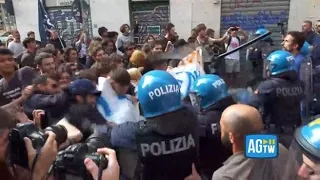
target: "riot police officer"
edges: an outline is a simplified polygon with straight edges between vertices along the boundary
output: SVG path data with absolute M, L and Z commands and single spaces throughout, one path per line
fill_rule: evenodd
M 267 74 L 270 78 L 268 80 L 261 82 L 255 92 L 258 96 L 261 106 L 263 118 L 265 124 L 268 132 L 273 133 L 277 133 L 280 137 L 280 141 L 284 146 L 289 147 L 295 127 L 299 126 L 301 124 L 300 109 L 300 103 L 304 96 L 304 92 L 303 83 L 299 80 L 298 75 L 294 68 L 293 64 L 294 64 L 293 58 L 289 52 L 281 50 L 277 50 L 269 55 L 267 59 Z
M 300 66 L 299 73 L 299 77 L 302 82 L 304 82 L 305 98 L 302 100 L 301 105 L 301 115 L 303 123 L 308 123 L 311 115 L 311 106 L 314 99 L 313 86 L 313 72 L 312 61 L 310 57 L 311 51 L 310 47 L 311 45 L 307 42 L 305 41 L 301 49 L 300 48 L 300 53 L 304 58 L 301 62 L 299 66 Z
M 232 153 L 229 149 L 225 148 L 221 142 L 220 136 L 221 134 L 218 127 L 222 112 L 229 106 L 235 103 L 232 97 L 228 92 L 227 86 L 223 79 L 216 75 L 203 75 L 198 78 L 194 83 L 192 87 L 192 92 L 191 96 L 196 96 L 197 101 L 201 111 L 200 111 L 198 115 L 199 132 L 200 137 L 199 142 L 199 146 L 200 168 L 203 175 L 210 179 L 211 179 L 213 172 L 222 166 L 222 164 Z
M 249 48 L 248 58 L 252 65 L 252 76 L 247 84 L 248 87 L 254 87 L 265 78 L 266 78 L 265 73 L 266 57 L 270 54 L 273 49 L 272 47 L 273 45 L 273 40 L 269 37 L 266 38 L 260 41 L 255 45 L 253 47 Z M 255 36 L 260 36 L 268 32 L 268 30 L 264 28 L 260 28 L 255 32 Z
M 146 120 L 136 123 L 132 123 L 128 122 L 114 127 L 111 133 L 111 143 L 117 148 L 126 148 L 138 151 L 140 162 L 140 171 L 142 175 L 142 179 L 148 179 L 158 180 L 163 179 L 170 180 L 183 179 L 191 173 L 191 165 L 196 161 L 198 140 L 195 135 L 196 129 L 197 118 L 194 111 L 183 105 L 181 99 L 180 87 L 176 79 L 166 71 L 153 70 L 143 75 L 138 84 L 138 97 L 142 112 Z
M 289 151 L 289 155 L 288 160 L 286 163 L 286 171 L 282 174 L 284 175 L 282 179 L 287 180 L 297 180 L 302 178 L 307 180 L 316 179 L 320 179 L 320 141 L 319 137 L 320 125 L 320 120 L 319 118 L 296 130 L 294 136 L 294 140 L 291 145 Z

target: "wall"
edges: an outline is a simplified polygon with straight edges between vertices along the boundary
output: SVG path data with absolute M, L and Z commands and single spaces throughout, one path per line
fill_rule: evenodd
M 170 18 L 172 23 L 176 25 L 176 30 L 181 38 L 187 39 L 191 35 L 191 31 L 197 24 L 204 23 L 209 28 L 213 28 L 216 32 L 216 36 L 219 36 L 220 24 L 221 11 L 220 6 L 221 8 L 220 2 L 215 0 L 170 0 Z
M 290 9 L 288 26 L 288 30 L 301 30 L 301 26 L 304 20 L 310 20 L 314 22 L 317 20 L 320 20 L 320 10 L 319 12 L 320 6 L 320 1 L 318 0 L 303 0 L 303 4 L 301 0 L 291 0 Z
M 48 14 L 51 21 L 55 26 L 59 33 L 60 37 L 66 42 L 67 46 L 71 46 L 77 41 L 80 34 L 83 30 L 87 31 L 89 36 L 92 36 L 92 29 L 91 24 L 90 9 L 89 0 L 80 0 L 76 1 L 72 0 L 57 0 L 55 1 L 49 0 L 46 1 L 46 6 L 48 9 Z
M 285 21 L 287 23 L 289 12 L 290 0 L 244 0 L 222 0 L 222 6 L 221 10 L 222 14 L 221 21 L 221 32 L 224 33 L 229 27 L 234 25 L 239 26 L 252 36 L 258 28 L 264 27 L 273 32 L 271 36 L 274 41 L 276 46 L 280 46 L 281 40 L 280 28 L 278 27 L 277 23 Z
M 17 29 L 19 30 L 21 36 L 21 40 L 27 37 L 27 32 L 31 31 L 35 31 L 36 39 L 40 40 L 38 25 L 38 1 L 36 0 L 14 0 L 13 3 L 15 16 Z
M 165 27 L 170 21 L 170 12 L 169 1 L 165 1 L 143 2 L 139 1 L 137 2 L 132 2 L 131 5 L 131 22 L 135 22 L 135 18 L 137 18 L 139 23 L 139 27 L 138 31 L 135 35 L 135 42 L 139 44 L 144 44 L 147 39 L 149 35 L 151 35 L 155 38 L 159 37 L 161 35 L 165 36 Z
M 119 32 L 119 29 L 121 25 L 125 23 L 130 24 L 129 17 L 129 4 L 128 0 L 90 0 L 91 17 L 93 30 L 93 36 L 98 36 L 98 28 L 102 26 L 104 26 L 110 31 L 115 31 Z

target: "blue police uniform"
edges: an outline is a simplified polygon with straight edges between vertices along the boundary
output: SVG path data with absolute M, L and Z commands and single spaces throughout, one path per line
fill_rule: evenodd
M 258 96 L 262 109 L 263 120 L 267 126 L 269 132 L 276 133 L 282 135 L 289 135 L 287 136 L 283 136 L 283 144 L 288 147 L 292 137 L 295 127 L 301 125 L 300 108 L 300 103 L 304 96 L 304 91 L 303 82 L 300 81 L 296 72 L 293 66 L 293 58 L 290 53 L 286 51 L 279 50 L 270 54 L 267 59 L 268 65 L 268 71 L 270 75 L 270 79 L 260 83 L 256 91 L 256 93 Z
M 192 90 L 195 95 L 199 97 L 200 102 L 199 103 L 201 110 L 198 115 L 199 139 L 199 151 L 200 165 L 201 173 L 209 179 L 211 179 L 213 172 L 222 166 L 223 162 L 227 160 L 228 157 L 232 155 L 231 150 L 224 147 L 221 141 L 221 134 L 219 128 L 219 124 L 222 112 L 229 106 L 235 104 L 233 99 L 228 92 L 228 89 L 226 83 L 219 76 L 215 75 L 202 75 L 193 83 Z
M 311 121 L 310 120 L 311 106 L 314 99 L 313 88 L 313 74 L 312 61 L 310 57 L 311 53 L 310 48 L 310 44 L 307 42 L 305 42 L 300 50 L 299 54 L 295 56 L 295 69 L 298 73 L 301 81 L 304 82 L 304 87 L 305 97 L 301 103 L 301 115 L 303 122 L 303 123 Z
M 197 118 L 195 113 L 187 107 L 182 105 L 181 98 L 180 87 L 176 79 L 167 72 L 155 70 L 149 72 L 144 75 L 139 82 L 138 89 L 138 97 L 142 112 L 146 120 L 136 123 L 126 123 L 116 126 L 111 133 L 111 143 L 117 148 L 126 148 L 136 151 L 139 156 L 140 163 L 138 163 L 142 179 L 151 179 L 156 180 L 165 179 L 170 180 L 183 179 L 191 174 L 191 167 L 192 163 L 196 162 L 198 141 L 196 134 L 196 122 Z

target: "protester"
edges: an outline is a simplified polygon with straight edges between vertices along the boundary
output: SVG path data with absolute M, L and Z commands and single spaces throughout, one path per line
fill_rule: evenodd
M 26 50 L 26 51 L 22 53 L 20 61 L 21 65 L 20 67 L 28 66 L 31 67 L 36 68 L 35 62 L 34 62 L 36 51 L 37 50 L 36 43 L 35 39 L 30 38 L 26 38 L 23 42 L 24 47 Z
M 55 49 L 57 49 L 61 51 L 65 48 L 66 48 L 66 44 L 64 40 L 60 38 L 58 32 L 56 31 L 51 31 L 50 34 L 50 39 L 49 43 L 54 45 Z
M 14 59 L 15 58 L 17 58 L 24 50 L 23 44 L 21 43 L 21 39 L 19 31 L 15 30 L 13 32 L 12 30 L 13 40 L 13 41 L 8 44 L 8 49 L 13 52 Z
M 237 25 L 231 25 L 219 38 L 215 34 L 219 29 L 214 30 L 202 23 L 193 28 L 187 39 L 181 38 L 171 22 L 145 25 L 146 20 L 154 21 L 155 14 L 149 17 L 142 15 L 143 22 L 139 23 L 139 18 L 135 15 L 131 24 L 121 23 L 120 33 L 103 26 L 98 28 L 97 32 L 88 32 L 84 27 L 79 27 L 70 38 L 64 33 L 60 38 L 58 32 L 63 32 L 59 24 L 51 29 L 45 28 L 50 35 L 49 39 L 41 39 L 43 48 L 38 48 L 34 38 L 39 36 L 32 31 L 27 33 L 27 38 L 21 43 L 19 31 L 15 30 L 8 38 L 10 42 L 9 49 L 0 48 L 0 156 L 0 170 L 6 170 L 3 179 L 57 179 L 61 177 L 75 179 L 84 179 L 89 178 L 105 180 L 134 179 L 194 179 L 198 180 L 219 179 L 274 179 L 295 180 L 297 174 L 302 177 L 311 179 L 310 173 L 318 173 L 314 154 L 303 144 L 297 150 L 290 145 L 294 131 L 301 123 L 301 100 L 305 98 L 307 81 L 301 83 L 296 71 L 304 73 L 317 70 L 306 71 L 300 61 L 300 53 L 305 59 L 310 52 L 313 64 L 316 68 L 317 37 L 309 26 L 313 24 L 305 20 L 303 33 L 288 32 L 282 44 L 286 51 L 276 51 L 269 56 L 270 38 L 266 37 L 249 48 L 249 58 L 255 63 L 259 62 L 259 75 L 252 73 L 257 82 L 267 79 L 258 85 L 257 90 L 253 84 L 249 88 L 237 89 L 243 84 L 238 75 L 246 70 L 240 68 L 240 51 L 229 54 L 226 58 L 227 77 L 207 74 L 205 73 L 221 73 L 223 59 L 214 58 L 227 50 L 232 51 L 247 39 L 247 34 Z M 268 133 L 277 134 L 279 138 L 279 157 L 272 159 L 253 159 L 245 157 L 245 136 L 252 133 L 264 134 Z M 20 136 L 29 136 L 32 142 L 25 140 L 30 161 L 37 159 L 35 165 L 36 169 L 29 167 L 32 171 L 5 163 L 6 154 L 13 153 L 13 148 L 7 152 L 7 145 L 18 139 L 11 134 L 13 128 L 28 125 L 35 125 Z M 298 130 L 294 140 L 303 143 L 307 133 L 316 132 L 310 125 Z M 313 41 L 312 50 L 306 53 L 301 45 L 305 42 L 303 34 L 307 35 L 306 40 Z M 43 127 L 54 131 L 57 140 L 51 135 L 42 137 Z M 254 36 L 265 34 L 269 30 L 259 27 Z M 66 139 L 60 144 L 62 130 Z M 159 33 L 153 30 L 154 26 L 160 27 Z M 290 157 L 283 145 L 290 148 Z M 39 141 L 43 145 L 39 147 L 34 145 Z M 99 33 L 99 37 L 91 37 L 94 33 Z M 243 76 L 248 83 L 250 78 Z M 297 151 L 299 156 L 292 156 Z M 262 77 L 262 73 L 270 75 Z M 310 92 L 311 97 L 316 93 Z

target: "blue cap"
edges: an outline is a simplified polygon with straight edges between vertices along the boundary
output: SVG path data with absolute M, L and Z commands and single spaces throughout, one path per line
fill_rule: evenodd
M 320 158 L 320 118 L 317 119 L 302 127 L 297 130 L 295 134 L 295 137 L 298 143 L 302 148 L 308 157 L 319 162 Z
M 182 108 L 181 95 L 180 90 L 180 86 L 178 82 L 172 75 L 165 71 L 153 70 L 143 75 L 139 81 L 138 88 L 138 97 L 144 117 L 149 118 L 159 116 L 171 112 L 175 111 Z
M 96 89 L 96 88 L 90 80 L 86 79 L 78 79 L 74 81 L 68 86 L 69 93 L 72 95 L 100 95 L 101 93 L 102 92 Z

